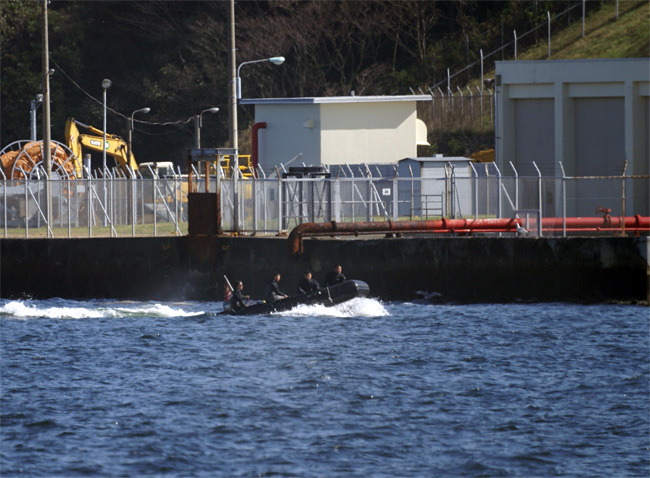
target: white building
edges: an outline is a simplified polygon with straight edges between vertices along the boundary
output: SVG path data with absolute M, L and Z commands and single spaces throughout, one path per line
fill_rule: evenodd
M 253 162 L 257 151 L 257 163 L 268 173 L 281 164 L 288 166 L 316 166 L 338 164 L 380 164 L 395 163 L 402 158 L 417 156 L 417 144 L 426 144 L 426 125 L 417 118 L 416 101 L 431 101 L 430 96 L 424 95 L 407 96 L 365 96 L 252 99 L 241 100 L 240 105 L 255 105 L 255 124 L 253 138 Z
M 472 202 L 474 192 L 473 171 L 470 165 L 472 159 L 464 157 L 445 157 L 441 155 L 434 157 L 418 157 L 401 159 L 398 164 L 399 178 L 407 178 L 412 177 L 425 179 L 425 181 L 417 181 L 413 182 L 403 181 L 399 183 L 399 198 L 412 198 L 412 205 L 400 202 L 400 215 L 408 215 L 411 207 L 424 217 L 442 216 L 454 218 L 471 216 L 474 212 Z
M 592 176 L 621 176 L 627 160 L 626 175 L 648 175 L 650 171 L 650 58 L 631 59 L 559 60 L 497 62 L 495 83 L 497 96 L 496 161 L 503 172 L 511 172 L 510 161 L 521 176 L 537 176 L 533 160 L 544 176 L 562 177 L 561 162 L 567 176 L 575 177 Z M 614 213 L 620 214 L 621 204 L 619 193 L 611 194 L 611 183 L 592 181 L 577 181 L 568 213 L 594 215 L 594 205 L 599 202 L 604 206 L 611 206 Z M 634 180 L 626 193 L 627 211 L 647 215 L 649 207 L 648 186 L 650 180 Z

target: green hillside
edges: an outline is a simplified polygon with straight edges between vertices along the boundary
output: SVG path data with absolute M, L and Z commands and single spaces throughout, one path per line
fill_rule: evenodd
M 615 2 L 608 2 L 597 12 L 587 17 L 585 23 L 585 38 L 582 37 L 582 22 L 576 22 L 556 35 L 552 35 L 550 59 L 630 58 L 650 57 L 650 2 L 644 1 L 620 1 L 619 6 L 619 18 L 616 20 L 616 7 Z M 541 42 L 537 45 L 517 57 L 523 60 L 547 58 L 547 42 Z
M 546 29 L 538 30 L 538 43 L 525 50 L 518 50 L 517 61 L 534 60 L 542 60 L 612 58 L 631 58 L 650 57 L 650 2 L 644 1 L 619 1 L 618 19 L 616 19 L 616 2 L 607 2 L 598 10 L 587 16 L 585 22 L 585 37 L 582 36 L 582 22 L 579 20 L 568 26 L 552 24 L 551 55 L 549 59 Z M 426 156 L 438 153 L 448 156 L 467 155 L 473 152 L 494 147 L 494 131 L 490 121 L 483 120 L 477 127 L 476 120 L 454 118 L 440 121 L 432 119 L 428 122 L 430 147 L 419 147 L 418 155 Z M 494 68 L 491 64 L 484 73 L 485 78 L 494 77 Z M 504 56 L 504 61 L 513 60 L 514 46 Z M 476 88 L 480 82 L 480 77 L 475 77 L 469 84 L 471 88 Z M 423 111 L 426 119 L 428 110 Z
M 518 32 L 518 60 L 547 59 L 546 24 L 547 11 L 552 17 L 552 59 L 642 57 L 650 56 L 650 5 L 647 0 L 619 1 L 619 19 L 615 19 L 616 0 L 578 0 L 456 1 L 382 0 L 358 2 L 339 0 L 281 1 L 236 2 L 236 4 L 238 63 L 280 55 L 288 59 L 282 66 L 257 65 L 244 70 L 243 93 L 248 98 L 359 95 L 398 95 L 439 86 L 446 89 L 447 70 L 453 74 L 451 88 L 455 92 L 470 85 L 475 96 L 480 77 L 480 52 L 485 53 L 484 71 L 487 78 L 493 77 L 494 61 L 514 59 L 513 28 Z M 201 135 L 203 145 L 218 146 L 227 144 L 230 129 L 228 114 L 230 74 L 229 65 L 229 3 L 203 0 L 158 2 L 102 0 L 91 2 L 52 2 L 48 8 L 50 68 L 56 71 L 50 78 L 52 140 L 64 141 L 64 125 L 69 116 L 95 126 L 102 124 L 103 113 L 101 80 L 108 77 L 113 83 L 107 94 L 107 132 L 127 137 L 127 116 L 143 106 L 151 108 L 150 113 L 137 119 L 134 145 L 138 162 L 170 160 L 184 167 L 187 148 L 195 144 L 195 125 L 191 118 L 209 107 L 219 107 L 221 112 L 208 118 Z M 0 101 L 1 107 L 0 147 L 30 136 L 29 105 L 42 88 L 42 1 L 0 0 Z M 491 146 L 493 135 L 488 100 L 476 107 L 471 121 L 466 121 L 467 110 L 443 117 L 429 105 L 419 113 L 429 127 L 431 148 L 421 153 L 463 154 Z M 250 129 L 254 108 L 240 107 L 238 113 L 241 151 L 250 151 Z M 583 4 L 587 12 L 586 32 L 583 39 L 581 16 Z M 37 137 L 42 133 L 42 109 L 37 109 Z M 96 167 L 101 158 L 92 157 Z M 495 51 L 505 43 L 504 51 Z

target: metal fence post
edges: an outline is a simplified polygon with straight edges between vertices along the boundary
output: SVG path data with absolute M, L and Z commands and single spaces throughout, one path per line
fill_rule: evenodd
M 278 182 L 277 183 L 277 195 L 278 211 L 277 209 L 278 215 L 278 235 L 281 235 L 282 231 L 282 225 L 283 221 L 282 210 L 283 210 L 282 203 L 282 181 L 281 176 L 276 165 L 275 169 Z
M 132 237 L 135 237 L 136 210 L 136 199 L 135 190 L 136 186 L 133 172 L 131 178 L 127 181 L 129 181 L 131 201 L 131 212 L 130 210 L 132 229 Z
M 546 14 L 547 18 L 548 16 L 548 56 L 550 59 L 551 55 L 551 13 L 547 9 Z
M 152 171 L 152 205 L 153 219 L 154 237 L 158 236 L 157 235 L 157 211 L 156 196 L 156 192 L 158 189 L 158 175 Z M 143 196 L 143 205 L 144 203 L 144 194 Z
M 337 222 L 341 222 L 341 189 L 340 191 L 341 181 L 338 177 L 333 180 L 332 203 L 334 220 Z
M 483 93 L 483 84 L 484 86 L 483 79 L 483 48 L 480 49 L 481 57 L 481 96 Z M 482 101 L 481 102 L 482 104 Z
M 518 172 L 515 167 L 511 160 L 510 162 L 511 168 L 512 168 L 515 174 L 515 210 L 519 210 L 519 183 Z
M 4 232 L 4 236 L 6 239 L 8 235 L 7 214 L 7 178 L 1 167 L 0 169 L 0 174 L 2 174 L 3 182 L 2 180 L 3 198 L 3 216 Z
M 474 215 L 475 219 L 478 219 L 478 176 L 477 171 L 472 162 L 469 162 L 470 166 L 473 171 L 474 175 Z
M 29 180 L 26 174 L 25 176 L 25 180 L 24 184 L 25 188 L 25 238 L 28 238 L 28 231 L 29 225 L 28 227 L 29 220 L 28 222 L 29 214 L 29 205 L 28 186 Z
M 92 215 L 92 175 L 87 180 L 86 194 L 87 198 L 88 227 L 89 229 L 88 237 L 91 238 L 92 236 L 92 219 L 91 221 Z
M 258 183 L 257 179 L 254 175 L 251 179 L 252 195 L 252 222 L 253 220 L 252 228 L 252 232 L 254 236 L 257 232 L 258 212 L 257 194 L 258 188 Z
M 563 226 L 562 227 L 563 237 L 566 237 L 566 176 L 564 168 L 562 162 L 558 161 L 561 169 L 562 175 L 562 222 Z
M 497 211 L 496 218 L 502 218 L 502 202 L 501 197 L 502 179 L 500 171 L 495 162 L 492 163 L 497 173 Z
M 67 209 L 68 215 L 67 213 L 68 218 L 67 223 L 68 221 L 68 238 L 71 238 L 71 210 L 72 196 L 73 198 L 70 180 L 69 176 L 66 177 L 67 181 Z
M 392 185 L 392 189 L 393 189 L 392 193 L 393 195 L 392 199 L 393 209 L 393 220 L 395 221 L 399 220 L 399 188 L 397 168 L 395 168 L 395 174 L 393 178 Z
M 541 226 L 542 218 L 542 176 L 541 172 L 535 162 L 534 160 L 532 163 L 537 171 L 538 175 L 538 236 L 542 238 L 542 224 Z

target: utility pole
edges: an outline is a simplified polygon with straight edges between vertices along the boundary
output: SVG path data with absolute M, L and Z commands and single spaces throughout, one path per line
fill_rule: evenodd
M 236 57 L 235 34 L 235 17 L 234 0 L 230 0 L 230 66 L 229 101 L 230 136 L 229 139 L 230 147 L 236 149 L 238 148 L 238 137 L 237 114 L 237 98 L 236 83 L 237 79 L 236 74 Z
M 42 71 L 43 93 L 43 158 L 47 175 L 46 179 L 47 223 L 48 231 L 50 231 L 52 214 L 51 181 L 51 152 L 50 105 L 50 97 L 49 78 L 50 74 L 49 61 L 48 26 L 47 5 L 49 0 L 42 0 L 43 9 L 42 22 Z
M 238 184 L 238 175 L 239 171 L 238 158 L 238 137 L 237 114 L 237 83 L 235 33 L 235 11 L 234 0 L 230 0 L 230 85 L 230 90 L 229 113 L 231 130 L 230 133 L 230 145 L 234 150 L 232 165 L 233 195 L 233 229 L 236 234 L 239 230 Z

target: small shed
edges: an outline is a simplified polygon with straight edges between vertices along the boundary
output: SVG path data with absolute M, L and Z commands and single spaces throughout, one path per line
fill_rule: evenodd
M 464 157 L 444 157 L 440 155 L 433 157 L 411 157 L 400 160 L 398 164 L 398 173 L 400 178 L 404 179 L 412 177 L 426 179 L 425 181 L 400 181 L 399 188 L 399 198 L 412 197 L 414 209 L 421 211 L 423 217 L 439 216 L 452 217 L 466 217 L 472 214 L 472 202 L 474 182 L 472 170 L 470 165 L 471 159 Z M 407 214 L 408 205 L 400 201 L 400 215 Z
M 242 99 L 240 105 L 255 105 L 255 125 L 253 129 L 253 161 L 269 173 L 277 166 L 317 166 L 341 164 L 384 164 L 397 162 L 400 158 L 417 156 L 417 144 L 426 144 L 427 132 L 425 124 L 417 118 L 417 101 L 431 101 L 429 95 L 411 95 L 407 96 L 363 96 Z

